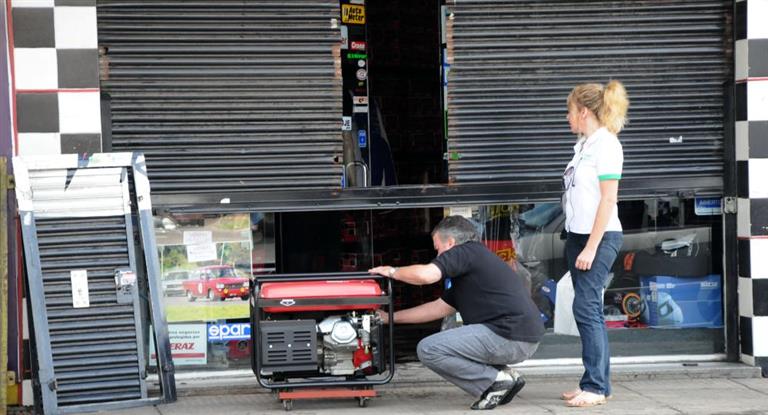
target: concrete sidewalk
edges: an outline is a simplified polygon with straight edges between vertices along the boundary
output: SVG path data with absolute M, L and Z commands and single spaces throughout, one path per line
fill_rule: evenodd
M 576 385 L 580 367 L 531 367 L 520 369 L 527 381 L 527 385 L 509 405 L 496 408 L 493 413 L 516 414 L 574 414 L 578 413 L 603 414 L 768 414 L 768 379 L 761 379 L 759 369 L 738 364 L 720 363 L 701 363 L 697 365 L 666 364 L 654 365 L 621 365 L 614 367 L 614 398 L 605 406 L 587 409 L 566 408 L 558 394 Z M 377 415 L 437 413 L 444 414 L 479 413 L 468 409 L 472 398 L 419 365 L 413 363 L 398 366 L 396 379 L 391 383 L 378 389 L 381 396 L 370 401 L 367 408 L 360 408 L 353 399 L 294 401 L 293 414 L 364 414 Z M 153 415 L 240 414 L 285 413 L 281 404 L 272 393 L 258 387 L 253 376 L 242 370 L 225 378 L 191 379 L 180 378 L 177 382 L 180 396 L 177 403 L 110 412 L 123 415 Z

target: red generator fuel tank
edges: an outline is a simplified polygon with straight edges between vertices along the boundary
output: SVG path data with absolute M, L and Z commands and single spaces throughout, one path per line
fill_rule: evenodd
M 327 299 L 340 299 L 352 297 L 379 297 L 383 294 L 379 283 L 372 279 L 363 280 L 337 280 L 315 281 L 271 282 L 262 284 L 258 297 L 264 299 L 280 300 L 284 307 L 265 307 L 263 311 L 271 313 L 341 310 L 366 310 L 377 309 L 380 305 L 364 304 L 342 304 L 335 301 L 331 304 L 296 306 L 292 306 L 296 299 L 322 298 Z

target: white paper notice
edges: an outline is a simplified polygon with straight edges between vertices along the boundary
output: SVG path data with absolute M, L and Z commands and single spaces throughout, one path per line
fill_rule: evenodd
M 211 231 L 183 231 L 183 244 L 188 245 L 196 245 L 209 244 L 213 242 L 212 233 Z
M 456 215 L 471 219 L 472 215 L 472 208 L 470 207 L 450 207 L 449 210 L 449 215 Z
M 89 294 L 87 274 L 87 270 L 72 270 L 70 273 L 72 292 L 73 308 L 86 308 L 90 307 L 89 298 Z
M 199 262 L 215 260 L 217 259 L 216 244 L 212 243 L 207 243 L 209 244 L 186 245 L 187 255 L 187 260 L 190 262 Z

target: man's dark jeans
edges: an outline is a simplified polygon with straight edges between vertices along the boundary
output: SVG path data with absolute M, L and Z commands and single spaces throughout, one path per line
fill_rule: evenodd
M 603 312 L 603 291 L 606 287 L 609 274 L 623 241 L 623 236 L 621 232 L 606 232 L 598 248 L 590 270 L 582 271 L 575 268 L 576 259 L 586 245 L 589 235 L 568 233 L 566 245 L 566 256 L 574 287 L 574 295 L 573 312 L 582 342 L 582 358 L 585 370 L 579 386 L 582 390 L 607 396 L 611 394 L 610 377 L 610 353 L 607 332 Z

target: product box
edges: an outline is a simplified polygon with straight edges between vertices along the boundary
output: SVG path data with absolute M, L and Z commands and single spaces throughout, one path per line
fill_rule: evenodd
M 722 279 L 720 275 L 707 275 L 700 277 L 646 276 L 641 277 L 641 296 L 644 302 L 643 321 L 652 327 L 675 328 L 693 328 L 700 327 L 711 328 L 723 326 L 722 292 Z

